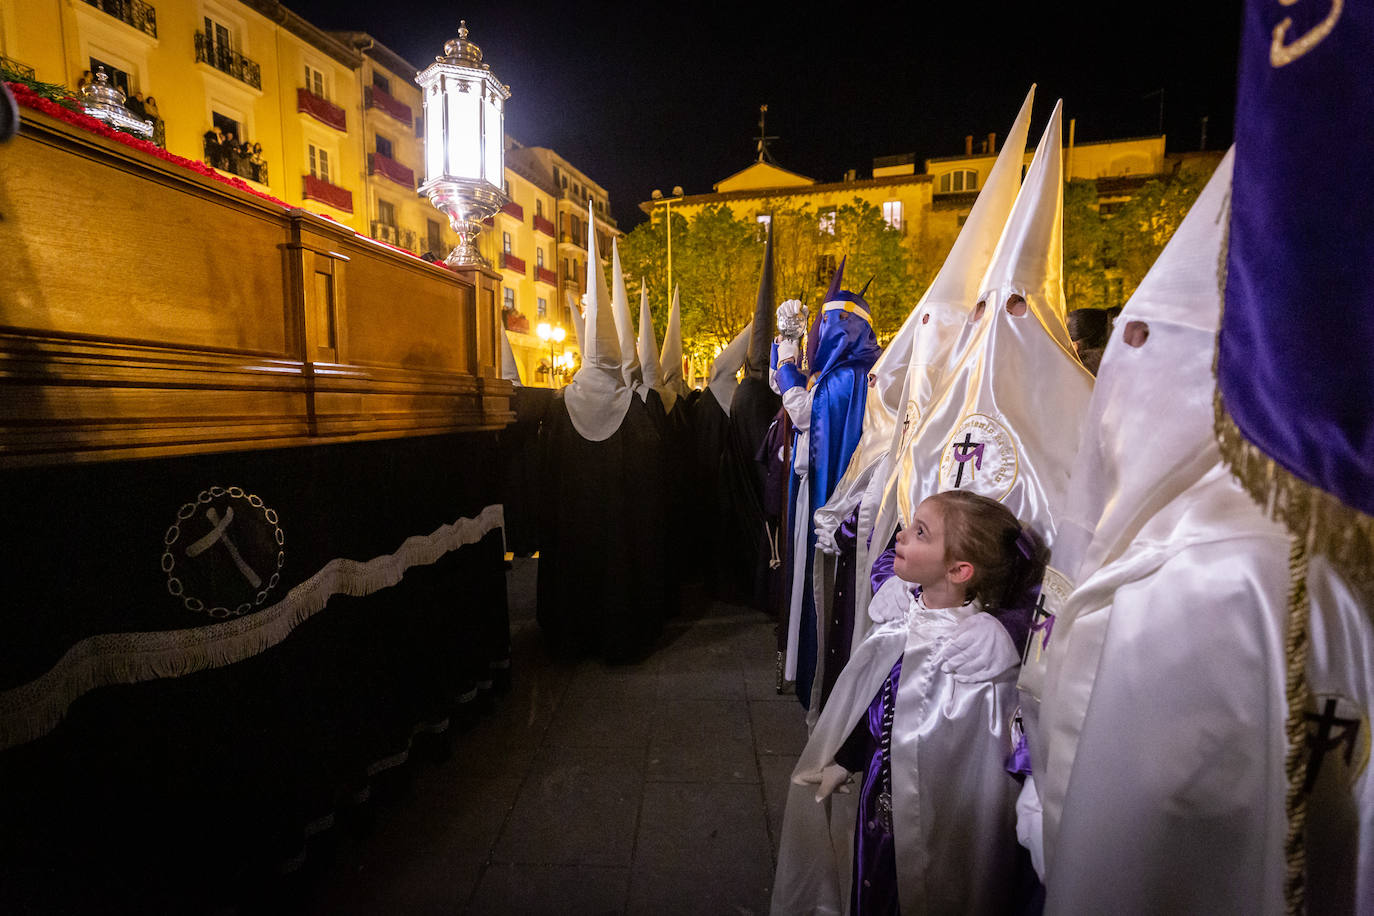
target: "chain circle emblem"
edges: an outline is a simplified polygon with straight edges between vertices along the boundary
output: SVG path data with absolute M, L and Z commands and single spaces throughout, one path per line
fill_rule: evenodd
M 187 610 L 220 619 L 240 616 L 263 606 L 279 583 L 285 562 L 284 536 L 277 513 L 255 495 L 246 493 L 240 486 L 213 486 L 199 492 L 193 500 L 182 505 L 163 537 L 160 567 L 165 576 L 168 593 Z

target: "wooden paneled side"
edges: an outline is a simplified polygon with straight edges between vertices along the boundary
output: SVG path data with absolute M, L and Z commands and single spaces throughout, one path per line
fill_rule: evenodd
M 508 389 L 490 388 L 499 351 L 483 341 L 473 281 L 357 236 L 350 229 L 300 210 L 289 209 L 38 114 L 25 112 L 22 134 L 0 149 L 0 466 L 138 457 L 501 428 L 510 418 Z

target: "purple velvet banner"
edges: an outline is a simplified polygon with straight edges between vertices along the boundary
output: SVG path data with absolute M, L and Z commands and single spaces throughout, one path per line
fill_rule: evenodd
M 1336 0 L 1303 0 L 1286 6 L 1278 0 L 1247 0 L 1242 29 L 1235 136 L 1236 155 L 1223 319 L 1220 337 L 1218 383 L 1227 412 L 1246 439 L 1295 476 L 1336 496 L 1350 507 L 1374 515 L 1374 211 L 1374 171 L 1368 154 L 1374 143 L 1374 4 Z

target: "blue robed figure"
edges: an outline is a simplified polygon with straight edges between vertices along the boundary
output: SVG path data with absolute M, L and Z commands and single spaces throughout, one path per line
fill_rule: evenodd
M 787 342 L 773 345 L 774 381 L 794 427 L 788 497 L 790 508 L 788 530 L 791 560 L 788 596 L 788 636 L 783 677 L 796 682 L 796 693 L 804 708 L 811 709 L 817 662 L 818 631 L 811 573 L 816 541 L 812 513 L 828 501 L 862 434 L 868 374 L 881 352 L 863 294 L 841 289 L 844 267 L 843 260 L 832 281 L 823 305 L 809 333 L 805 372 L 790 353 Z

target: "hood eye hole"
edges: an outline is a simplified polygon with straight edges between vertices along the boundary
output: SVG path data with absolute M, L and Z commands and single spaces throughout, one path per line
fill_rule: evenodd
M 1019 295 L 1014 294 L 1008 298 L 1006 305 L 1007 312 L 1013 316 L 1018 317 L 1023 317 L 1027 312 L 1027 304 L 1025 299 Z
M 1129 346 L 1136 348 L 1142 347 L 1148 339 L 1149 333 L 1148 323 L 1141 321 L 1129 321 L 1126 325 L 1123 334 L 1123 341 Z
M 976 321 L 980 320 L 984 313 L 986 306 L 986 301 L 981 301 L 977 304 L 971 320 Z
M 923 324 L 927 324 L 931 318 L 928 312 L 927 314 L 923 315 L 921 322 Z

